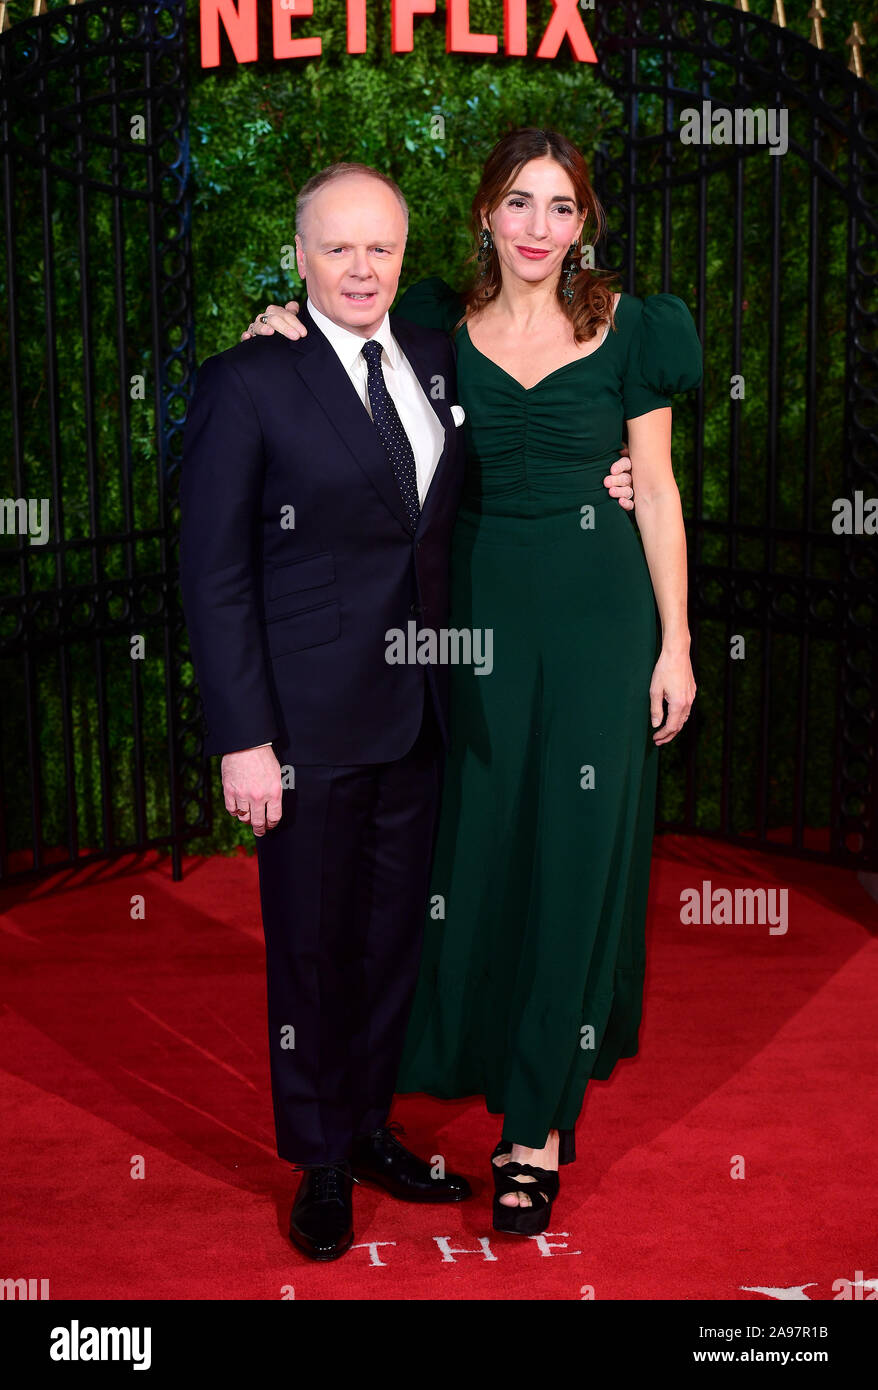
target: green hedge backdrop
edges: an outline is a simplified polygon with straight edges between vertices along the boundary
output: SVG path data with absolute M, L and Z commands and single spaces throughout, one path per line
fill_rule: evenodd
M 337 159 L 357 159 L 391 172 L 407 193 L 412 219 L 402 287 L 432 273 L 460 284 L 471 249 L 468 210 L 482 160 L 501 132 L 515 125 L 534 124 L 562 129 L 591 158 L 600 140 L 619 140 L 620 105 L 587 64 L 575 63 L 565 47 L 555 61 L 446 54 L 444 14 L 417 18 L 413 53 L 393 56 L 389 50 L 389 3 L 370 5 L 369 53 L 346 55 L 344 0 L 315 0 L 316 15 L 295 30 L 323 35 L 323 57 L 313 61 L 199 68 L 196 6 L 189 5 L 188 47 L 197 359 L 229 347 L 263 303 L 300 295 L 299 277 L 282 263 L 293 240 L 295 189 L 318 168 Z M 48 658 L 38 666 L 43 840 L 59 844 L 65 833 L 63 722 L 72 719 L 79 840 L 94 845 L 108 825 L 117 842 L 133 838 L 140 823 L 153 835 L 168 826 L 163 661 L 131 662 L 127 642 L 105 643 L 103 689 L 112 714 L 106 748 L 100 748 L 94 647 L 71 647 L 68 699 L 63 699 L 56 662 Z M 90 498 L 83 470 L 82 344 L 78 334 L 80 268 L 77 247 L 64 232 L 74 214 L 75 189 L 58 185 L 53 218 L 65 385 L 59 423 L 65 534 L 83 538 L 125 526 L 127 486 L 141 536 L 129 548 L 111 541 L 100 547 L 100 572 L 110 577 L 158 565 L 153 417 L 149 391 L 135 412 L 130 456 L 119 464 L 119 376 L 112 332 L 93 344 L 99 403 L 93 424 L 100 496 Z M 733 177 L 711 181 L 706 302 L 706 517 L 728 517 L 731 339 Z M 782 450 L 779 519 L 796 526 L 805 505 L 799 461 L 805 444 L 803 311 L 807 295 L 808 179 L 803 163 L 785 159 Z M 768 286 L 765 258 L 767 211 L 754 166 L 745 230 L 746 328 L 742 368 L 753 388 L 741 417 L 741 515 L 764 517 L 767 338 L 758 314 Z M 824 514 L 840 489 L 845 220 L 836 207 L 822 224 L 817 514 Z M 30 396 L 25 445 L 29 492 L 47 496 L 53 487 L 45 446 L 47 424 L 41 254 L 36 240 L 20 292 L 22 376 Z M 812 643 L 807 818 L 815 827 L 827 824 L 837 654 L 831 643 Z M 752 656 L 738 676 L 732 755 L 734 815 L 743 830 L 753 801 L 760 665 L 758 615 L 754 615 Z M 129 369 L 152 371 L 144 222 L 133 208 L 124 214 Z M 110 203 L 93 198 L 89 213 L 95 322 L 115 323 Z M 6 719 L 2 747 L 11 847 L 30 842 L 29 794 L 20 727 Z M 725 624 L 704 623 L 698 673 L 701 714 L 710 727 L 720 727 L 727 648 Z M 788 826 L 793 774 L 795 724 L 779 708 L 772 716 L 771 822 Z M 694 199 L 679 198 L 673 205 L 673 289 L 696 310 Z M 641 208 L 635 289 L 642 295 L 660 288 L 660 201 L 645 199 Z M 870 42 L 878 5 L 830 2 L 824 28 L 826 47 L 847 62 L 845 40 L 856 17 Z M 709 830 L 720 824 L 721 747 L 706 740 L 699 768 L 698 821 Z M 685 505 L 692 501 L 693 402 L 684 399 L 675 413 L 675 458 Z M 683 750 L 674 744 L 663 756 L 662 816 L 673 819 L 683 808 Z M 215 831 L 192 848 L 230 850 L 253 839 L 224 813 L 216 777 Z M 143 711 L 145 796 L 138 808 L 135 788 L 134 691 Z M 471 0 L 471 29 L 497 32 L 502 22 L 500 0 Z M 801 650 L 793 637 L 774 640 L 775 679 L 796 673 Z M 86 544 L 66 561 L 65 583 L 88 582 L 95 557 Z M 31 556 L 33 583 L 51 588 L 59 576 L 54 557 Z M 20 662 L 2 672 L 10 708 L 24 707 Z M 552 11 L 546 1 L 529 6 L 532 51 Z M 737 558 L 756 571 L 764 561 L 763 540 L 743 541 Z M 23 218 L 38 212 L 38 188 L 23 178 L 18 193 Z M 780 546 L 776 564 L 794 575 L 803 563 L 799 545 Z M 808 36 L 807 0 L 787 4 L 788 25 Z M 816 570 L 832 578 L 839 556 L 830 543 L 814 556 Z M 726 538 L 708 540 L 705 560 L 727 563 Z M 642 103 L 642 120 L 660 129 L 662 109 Z M 2 584 L 11 593 L 19 580 L 14 567 L 3 567 Z M 753 0 L 751 12 L 770 18 L 772 0 Z M 831 156 L 843 172 L 847 152 L 840 141 Z M 0 342 L 0 371 L 8 372 L 8 342 Z M 3 416 L 4 456 L 9 461 L 8 416 Z M 15 495 L 12 474 L 6 471 L 4 495 Z M 866 74 L 878 55 L 865 47 Z M 96 173 L 106 155 L 94 150 Z

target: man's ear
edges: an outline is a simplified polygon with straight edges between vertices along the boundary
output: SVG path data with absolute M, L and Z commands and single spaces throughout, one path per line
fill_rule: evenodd
M 302 280 L 306 280 L 306 256 L 301 236 L 297 233 L 295 237 L 296 258 L 298 274 Z

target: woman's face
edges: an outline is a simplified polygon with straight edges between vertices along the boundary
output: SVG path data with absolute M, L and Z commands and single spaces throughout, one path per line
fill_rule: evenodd
M 498 207 L 487 217 L 483 217 L 483 225 L 490 228 L 504 278 L 510 275 L 526 282 L 537 283 L 550 278 L 557 279 L 563 261 L 572 243 L 578 242 L 585 220 L 579 213 L 573 184 L 563 167 L 550 158 L 538 158 L 524 165 L 505 192 Z

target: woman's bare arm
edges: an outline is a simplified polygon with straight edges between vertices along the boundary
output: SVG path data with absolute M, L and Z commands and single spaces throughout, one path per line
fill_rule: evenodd
M 655 729 L 662 723 L 664 699 L 668 704 L 667 721 L 653 737 L 657 746 L 671 741 L 687 721 L 696 690 L 689 654 L 690 642 L 687 608 L 687 560 L 685 531 L 681 503 L 671 461 L 671 408 L 663 407 L 627 421 L 631 468 L 637 504 L 637 519 L 662 625 L 662 648 L 650 685 L 651 722 Z

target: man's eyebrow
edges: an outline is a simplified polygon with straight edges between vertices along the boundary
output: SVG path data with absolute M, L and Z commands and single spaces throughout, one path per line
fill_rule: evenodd
M 350 245 L 350 242 L 342 238 L 334 240 L 330 239 L 318 242 L 318 249 L 323 250 L 337 247 Z M 398 242 L 391 238 L 378 238 L 367 243 L 368 246 L 380 246 L 394 249 L 398 246 Z

